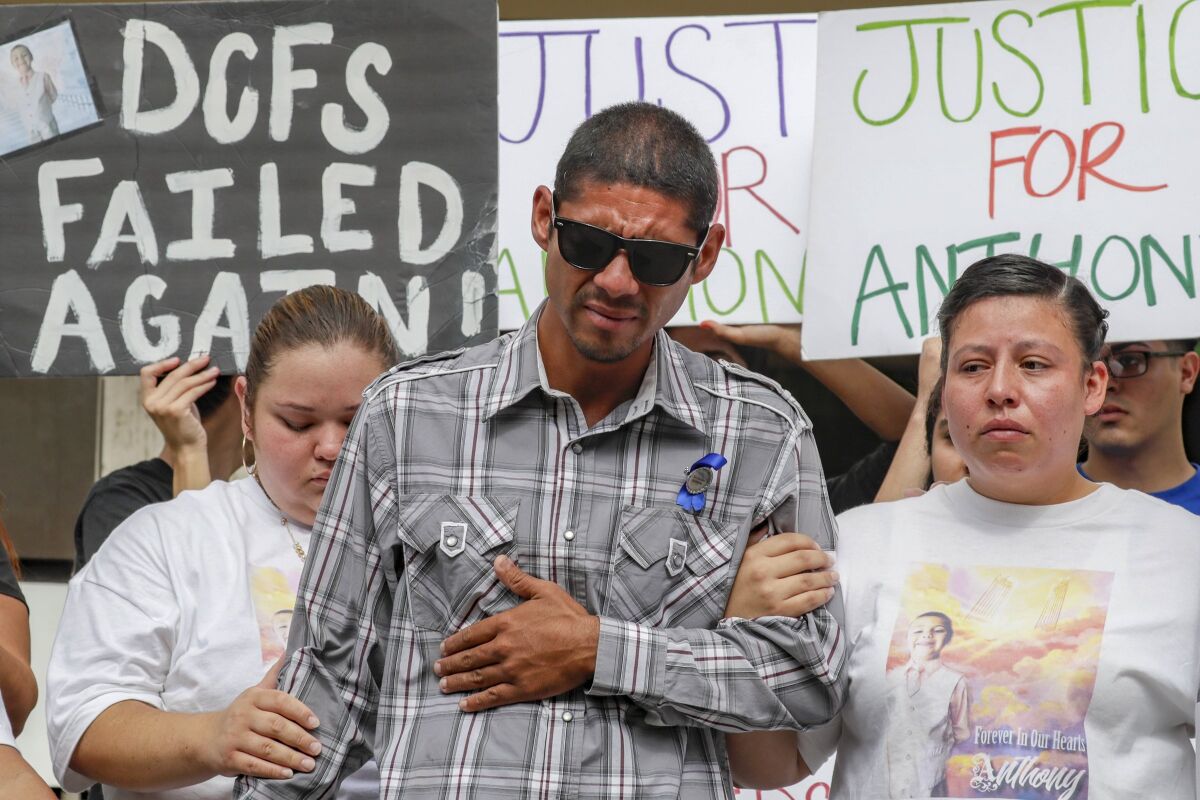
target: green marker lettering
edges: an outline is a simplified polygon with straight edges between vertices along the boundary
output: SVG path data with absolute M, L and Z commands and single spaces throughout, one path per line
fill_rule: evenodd
M 1046 262 L 1061 269 L 1068 270 L 1071 277 L 1076 277 L 1081 263 L 1082 253 L 1082 235 L 1076 234 L 1073 239 L 1071 258 L 1067 261 L 1057 262 Z M 1029 254 L 1030 258 L 1038 258 L 1043 234 L 1037 233 L 1032 236 Z
M 867 23 L 857 26 L 856 32 L 865 32 L 904 27 L 906 32 L 910 65 L 910 89 L 900 110 L 890 117 L 882 119 L 870 118 L 863 112 L 860 101 L 861 88 L 870 70 L 864 69 L 857 79 L 853 94 L 853 104 L 855 112 L 863 122 L 876 126 L 884 126 L 899 120 L 911 107 L 917 94 L 919 83 L 919 65 L 913 27 L 917 25 L 944 25 L 970 22 L 968 18 L 958 18 L 945 17 L 938 18 L 895 20 Z
M 1103 241 L 1093 256 L 1091 270 L 1091 281 L 1094 291 L 1105 300 L 1112 301 L 1120 300 L 1130 295 L 1136 289 L 1141 272 L 1141 267 L 1136 249 L 1130 241 L 1118 235 L 1111 235 Z M 1102 257 L 1109 244 L 1117 240 L 1127 249 L 1133 264 L 1133 274 L 1127 289 L 1117 294 L 1110 294 L 1102 288 L 1099 282 L 1098 269 Z M 1155 304 L 1152 287 L 1147 294 L 1148 305 L 1152 306 Z
M 496 296 L 515 295 L 519 302 L 523 319 L 528 319 L 530 314 L 520 281 L 511 253 L 508 248 L 504 248 L 500 251 L 497 261 L 497 273 L 499 274 L 502 266 L 507 262 L 508 270 L 513 282 L 513 289 L 501 289 L 497 287 Z
M 956 257 L 968 251 L 982 247 L 985 248 L 985 258 L 989 258 L 995 255 L 997 245 L 1020 241 L 1020 232 L 1007 232 L 978 238 L 954 246 L 952 255 Z
M 1089 58 L 1084 11 L 1091 8 L 1125 8 L 1130 7 L 1134 4 L 1134 0 L 1072 0 L 1072 2 L 1063 3 L 1041 11 L 1038 15 L 1041 18 L 1072 10 L 1075 14 L 1081 63 L 1082 79 L 1082 99 L 1083 105 L 1090 105 L 1092 96 L 1090 82 Z
M 936 48 L 937 62 L 937 81 L 940 106 L 943 114 L 948 120 L 958 123 L 967 122 L 977 115 L 981 108 L 982 98 L 983 64 L 983 53 L 981 35 L 978 28 L 974 29 L 974 35 L 976 51 L 976 75 L 974 108 L 965 118 L 957 118 L 952 115 L 947 105 L 944 85 L 943 52 L 944 28 L 939 27 L 937 31 L 937 44 Z
M 1200 93 L 1189 92 L 1184 86 L 1178 72 L 1176 43 L 1178 25 L 1183 11 L 1196 0 L 1186 0 L 1175 10 L 1169 29 L 1169 45 L 1168 49 L 1171 77 L 1177 94 L 1188 99 L 1200 99 Z
M 722 310 L 715 305 L 710 294 L 708 281 L 702 282 L 702 288 L 706 304 L 711 311 L 719 316 L 728 316 L 739 307 L 745 298 L 747 289 L 747 284 L 743 262 L 736 252 L 725 246 L 722 251 L 732 257 L 737 264 L 740 286 L 738 297 L 729 308 Z
M 1139 78 L 1141 109 L 1142 113 L 1148 113 L 1150 109 L 1147 82 L 1147 60 L 1144 9 L 1140 4 L 1137 9 L 1137 36 L 1139 60 Z
M 876 244 L 871 249 L 864 270 L 852 318 L 851 329 L 851 344 L 857 346 L 861 313 L 866 301 L 885 294 L 891 294 L 896 311 L 908 338 L 913 338 L 913 331 L 900 299 L 900 292 L 908 288 L 908 282 L 896 283 L 887 264 L 881 245 Z M 877 260 L 887 283 L 883 288 L 867 291 L 867 285 L 874 265 Z
M 1019 111 L 1007 105 L 1001 96 L 997 82 L 992 82 L 992 88 L 993 94 L 997 103 L 1003 110 L 1011 115 L 1019 117 L 1028 117 L 1033 115 L 1041 106 L 1044 96 L 1044 81 L 1036 64 L 1025 54 L 1003 40 L 1000 33 L 1000 23 L 1009 16 L 1017 16 L 1025 20 L 1027 27 L 1032 27 L 1034 19 L 1028 14 L 1018 9 L 1010 9 L 997 16 L 992 25 L 993 38 L 1001 48 L 1010 53 L 1026 64 L 1033 73 L 1038 85 L 1037 99 L 1027 111 Z
M 1196 299 L 1196 284 L 1192 258 L 1190 236 L 1186 235 L 1182 237 L 1184 269 L 1180 270 L 1173 259 L 1169 256 L 1159 242 L 1152 235 L 1144 235 L 1140 241 L 1141 256 L 1147 288 L 1148 302 L 1151 297 L 1155 297 L 1153 286 L 1151 250 L 1163 260 L 1174 275 L 1189 299 Z
M 952 254 L 948 261 L 948 266 L 945 274 L 940 273 L 934 262 L 927 246 L 922 244 L 916 247 L 916 267 L 917 289 L 921 337 L 928 336 L 930 328 L 929 324 L 930 318 L 925 275 L 927 270 L 944 298 L 956 279 L 956 263 Z
M 806 266 L 806 253 L 803 259 L 800 278 L 795 296 L 792 294 L 783 276 L 765 251 L 760 249 L 755 252 L 755 264 L 757 284 L 760 302 L 760 310 L 763 323 L 770 322 L 767 307 L 764 274 L 764 265 L 768 266 L 777 281 L 779 288 L 792 306 L 798 313 L 803 314 L 803 288 Z

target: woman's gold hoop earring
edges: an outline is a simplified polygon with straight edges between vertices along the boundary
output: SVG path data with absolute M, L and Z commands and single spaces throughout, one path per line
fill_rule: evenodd
M 249 441 L 250 447 L 250 459 L 247 458 L 247 449 L 248 439 L 244 434 L 241 449 L 242 463 L 243 467 L 248 475 L 254 476 L 256 471 L 256 465 L 254 455 L 253 443 Z

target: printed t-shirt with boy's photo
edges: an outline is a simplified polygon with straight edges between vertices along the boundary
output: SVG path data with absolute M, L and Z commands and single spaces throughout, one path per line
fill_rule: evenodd
M 839 718 L 826 727 L 798 735 L 800 752 L 815 771 L 837 747 L 832 795 L 840 800 L 881 800 L 885 798 L 1005 798 L 1074 800 L 1148 796 L 1158 800 L 1195 800 L 1195 754 L 1190 743 L 1200 691 L 1200 517 L 1143 494 L 1102 484 L 1083 499 L 1045 507 L 1000 503 L 975 493 L 966 480 L 933 489 L 923 497 L 856 508 L 840 516 L 837 562 L 846 601 L 846 630 L 852 645 L 849 698 Z
M 302 564 L 295 545 L 307 552 L 311 530 L 290 519 L 285 526 L 280 513 L 253 478 L 231 482 L 215 481 L 203 490 L 182 493 L 175 501 L 144 507 L 119 526 L 87 565 L 72 579 L 48 671 L 47 716 L 54 770 L 66 791 L 81 791 L 93 782 L 69 768 L 69 760 L 85 730 L 106 708 L 126 700 L 136 700 L 166 711 L 199 712 L 224 709 L 243 691 L 259 682 L 284 650 Z M 105 800 L 226 800 L 232 795 L 234 778 L 216 777 L 200 784 L 157 793 L 136 793 L 105 786 Z M 377 779 L 363 771 L 355 782 L 343 785 L 339 798 L 377 796 Z

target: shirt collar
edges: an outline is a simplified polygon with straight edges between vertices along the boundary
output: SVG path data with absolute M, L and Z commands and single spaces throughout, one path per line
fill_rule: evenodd
M 702 433 L 706 433 L 703 412 L 692 380 L 688 375 L 681 348 L 661 330 L 656 333 L 651 361 L 637 393 L 630 404 L 625 424 L 643 416 L 655 405 L 672 417 Z M 520 401 L 538 387 L 550 397 L 557 393 L 549 387 L 537 340 L 537 322 L 547 306 L 545 301 L 502 348 L 493 376 L 484 414 L 485 420 Z
M 926 676 L 931 675 L 940 670 L 942 666 L 940 658 L 934 661 L 918 662 L 910 659 L 906 666 L 906 672 L 910 673 L 915 672 Z
M 544 301 L 502 348 L 493 375 L 484 410 L 484 421 L 488 420 L 501 411 L 517 403 L 536 388 L 544 386 L 544 371 L 537 343 L 537 323 L 546 305 Z
M 695 379 L 688 372 L 684 359 L 684 348 L 669 337 L 663 329 L 656 334 L 655 348 L 656 357 L 651 366 L 656 368 L 657 381 L 656 404 L 672 417 L 703 434 L 707 434 L 703 409 L 696 394 Z

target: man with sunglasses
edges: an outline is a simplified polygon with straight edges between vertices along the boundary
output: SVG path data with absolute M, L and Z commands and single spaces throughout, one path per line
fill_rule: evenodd
M 1086 421 L 1084 434 L 1088 445 L 1088 457 L 1079 467 L 1081 473 L 1092 480 L 1109 482 L 1122 488 L 1140 490 L 1200 514 L 1200 473 L 1195 463 L 1189 463 L 1184 446 L 1182 415 L 1185 398 L 1191 393 L 1200 374 L 1200 355 L 1195 352 L 1196 340 L 1123 342 L 1106 349 L 1103 356 L 1110 373 L 1106 400 L 1100 411 Z
M 554 189 L 539 186 L 533 196 L 532 235 L 545 252 L 548 299 L 520 330 L 483 345 L 402 365 L 373 383 L 349 432 L 317 519 L 280 684 L 319 717 L 317 768 L 284 781 L 242 781 L 240 798 L 319 798 L 373 752 L 380 766 L 381 797 L 426 798 L 727 798 L 731 782 L 721 731 L 801 729 L 827 722 L 842 704 L 847 650 L 831 557 L 836 532 L 810 424 L 792 397 L 764 377 L 715 362 L 673 343 L 662 330 L 695 285 L 712 271 L 725 236 L 714 217 L 718 193 L 717 167 L 705 139 L 680 115 L 652 104 L 628 103 L 596 113 L 576 130 L 558 164 Z M 724 618 L 729 591 L 750 535 L 771 532 L 789 583 L 796 617 Z

